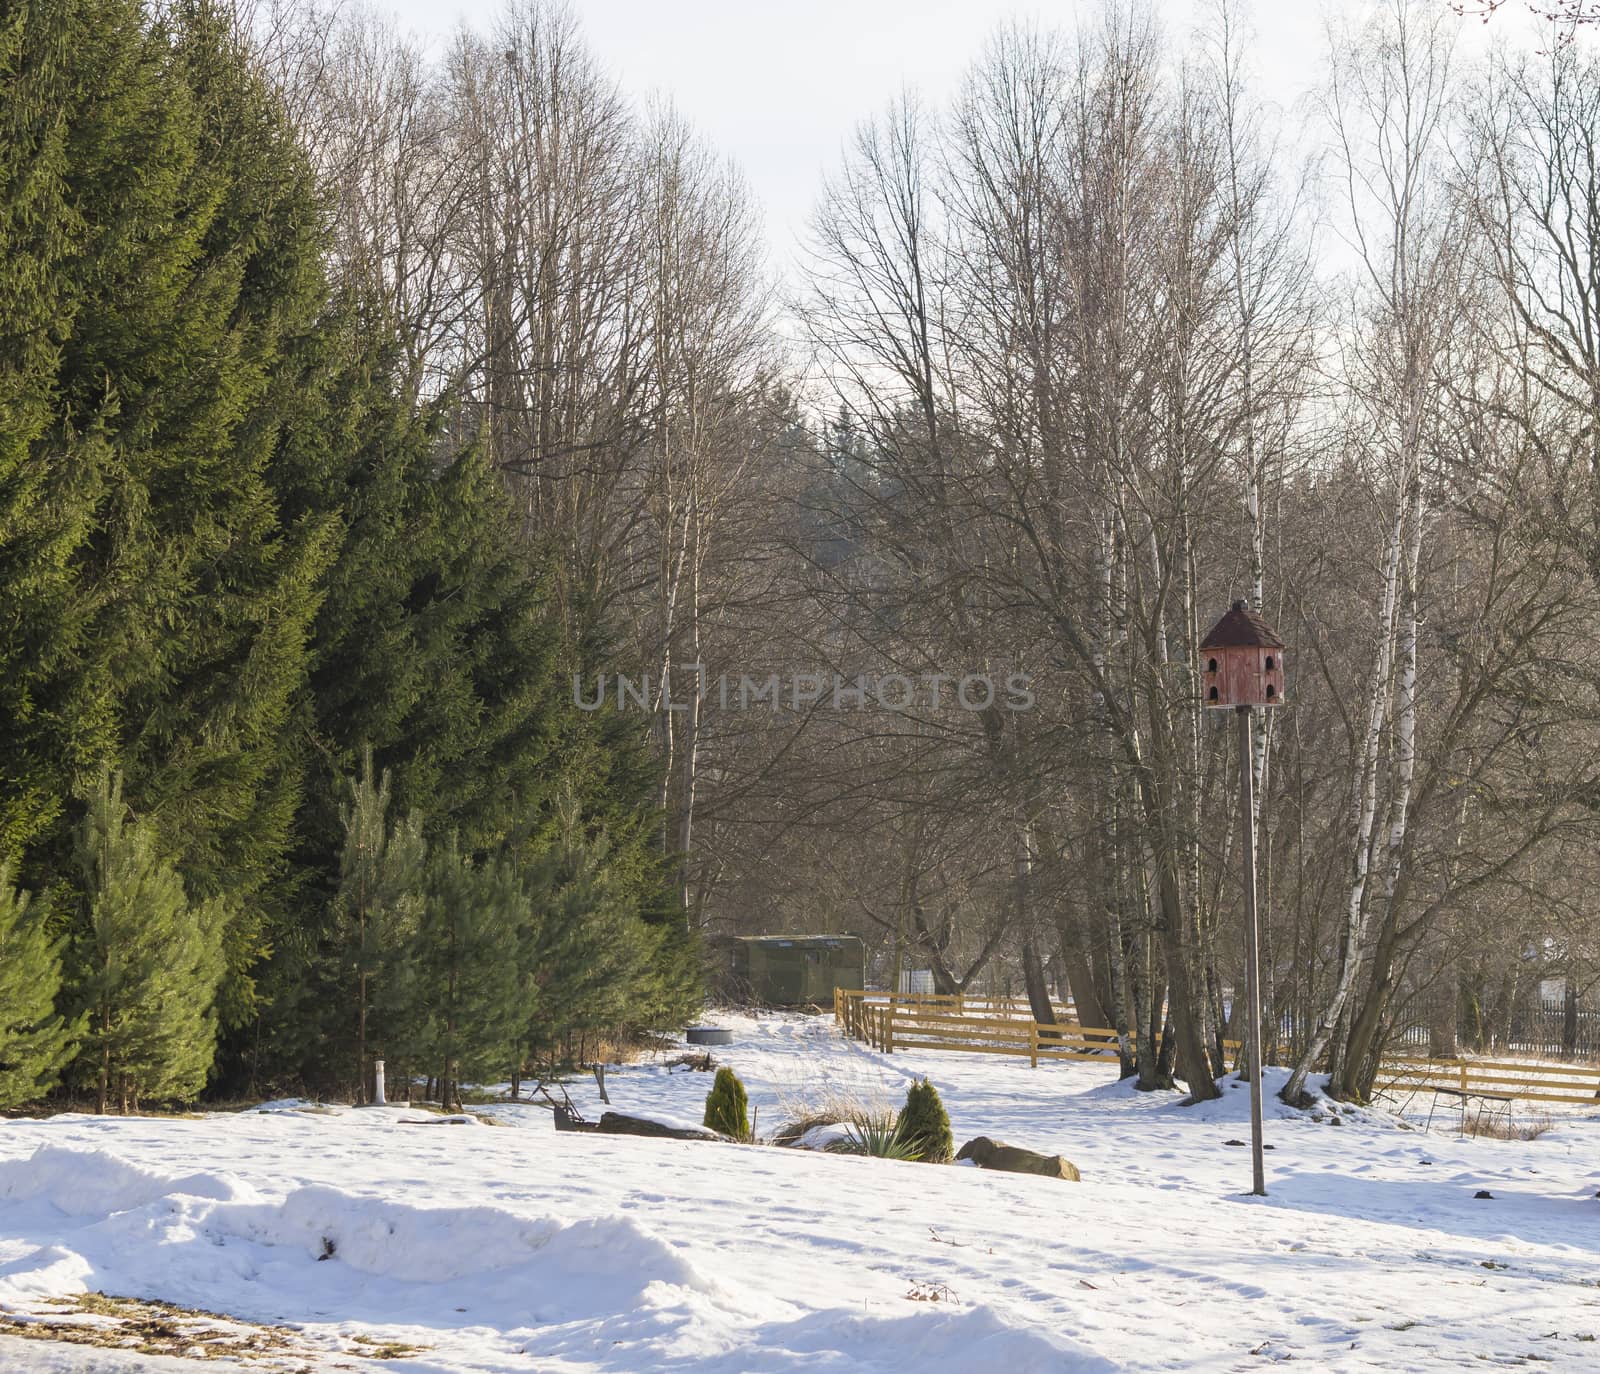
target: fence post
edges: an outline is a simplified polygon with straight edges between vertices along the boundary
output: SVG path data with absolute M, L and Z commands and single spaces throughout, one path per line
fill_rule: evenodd
M 1467 1087 L 1467 1067 L 1465 1061 L 1461 1061 L 1459 1068 L 1459 1079 L 1461 1092 L 1465 1094 Z
M 1038 1061 L 1039 1037 L 1039 1028 L 1037 1022 L 1030 1022 L 1030 1066 L 1037 1069 Z
M 892 1053 L 894 1048 L 894 1007 L 891 1003 L 885 1018 L 885 1041 L 884 1048 L 886 1053 Z

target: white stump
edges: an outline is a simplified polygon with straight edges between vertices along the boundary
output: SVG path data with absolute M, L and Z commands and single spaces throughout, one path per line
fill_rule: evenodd
M 383 1059 L 376 1059 L 374 1063 L 374 1105 L 386 1105 L 385 1088 L 385 1068 Z

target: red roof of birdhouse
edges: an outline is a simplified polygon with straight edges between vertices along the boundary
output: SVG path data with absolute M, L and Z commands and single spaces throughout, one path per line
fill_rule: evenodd
M 1252 611 L 1246 601 L 1240 599 L 1214 626 L 1200 645 L 1200 649 L 1240 647 L 1284 648 L 1284 643 L 1259 615 Z

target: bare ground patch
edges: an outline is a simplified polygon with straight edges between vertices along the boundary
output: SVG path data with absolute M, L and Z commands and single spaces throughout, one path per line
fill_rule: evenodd
M 201 1361 L 226 1360 L 286 1374 L 313 1374 L 320 1369 L 364 1369 L 365 1362 L 407 1358 L 425 1353 L 429 1347 L 408 1344 L 373 1335 L 336 1333 L 316 1338 L 293 1326 L 253 1323 L 212 1312 L 156 1301 L 89 1292 L 69 1297 L 47 1298 L 28 1308 L 0 1308 L 0 1334 L 12 1336 Z M 338 1357 L 358 1357 L 357 1362 Z

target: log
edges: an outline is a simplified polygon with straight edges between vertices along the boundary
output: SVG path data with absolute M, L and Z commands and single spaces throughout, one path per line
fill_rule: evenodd
M 553 1114 L 557 1131 L 631 1135 L 645 1137 L 689 1140 L 730 1141 L 731 1137 L 703 1127 L 671 1124 L 612 1111 L 605 1111 L 598 1122 L 585 1122 L 566 1107 L 557 1105 Z
M 731 1138 L 708 1128 L 689 1126 L 677 1126 L 611 1111 L 603 1113 L 598 1124 L 593 1129 L 603 1133 L 690 1140 L 727 1141 Z

